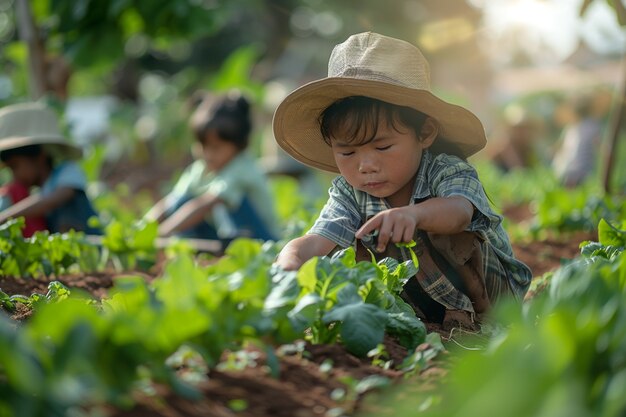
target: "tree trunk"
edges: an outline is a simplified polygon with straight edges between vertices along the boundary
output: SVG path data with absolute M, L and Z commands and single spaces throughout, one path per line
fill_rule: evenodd
M 46 90 L 44 49 L 36 27 L 30 7 L 29 0 L 17 0 L 16 5 L 16 11 L 18 30 L 20 39 L 27 43 L 28 48 L 29 80 L 29 85 L 31 98 L 35 100 L 43 96 Z
M 609 127 L 610 136 L 606 148 L 604 159 L 603 183 L 605 193 L 610 195 L 613 191 L 611 181 L 612 173 L 614 169 L 614 164 L 617 152 L 618 141 L 621 136 L 624 118 L 626 117 L 626 58 L 622 60 L 623 77 L 621 89 L 617 96 L 614 106 L 614 110 L 611 117 Z

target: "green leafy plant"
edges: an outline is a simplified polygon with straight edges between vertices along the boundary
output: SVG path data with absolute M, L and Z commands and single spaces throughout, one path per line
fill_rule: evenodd
M 622 197 L 599 196 L 596 192 L 583 187 L 576 189 L 557 188 L 547 192 L 537 201 L 537 211 L 532 228 L 533 232 L 537 233 L 543 230 L 567 231 L 580 230 L 594 230 L 601 219 L 616 220 L 622 219 L 626 214 L 626 200 Z
M 105 233 L 102 240 L 103 252 L 101 263 L 101 268 L 110 260 L 118 270 L 132 270 L 139 266 L 142 269 L 146 269 L 153 265 L 156 260 L 157 251 L 155 242 L 158 234 L 158 224 L 154 222 L 138 221 L 127 224 L 121 221 L 114 220 L 105 226 Z
M 0 274 L 18 277 L 61 275 L 70 272 L 75 269 L 85 272 L 95 271 L 98 267 L 99 257 L 98 248 L 87 241 L 83 233 L 72 231 L 62 234 L 51 234 L 46 231 L 36 232 L 31 238 L 23 239 L 22 232 L 24 224 L 23 218 L 17 218 L 0 225 Z
M 356 262 L 354 249 L 348 248 L 330 257 L 315 258 L 305 263 L 299 271 L 297 277 L 301 292 L 295 305 L 287 315 L 296 329 L 310 329 L 310 340 L 314 343 L 333 343 L 340 340 L 350 352 L 362 357 L 381 343 L 386 329 L 392 334 L 398 336 L 401 343 L 409 349 L 413 348 L 423 340 L 425 329 L 411 308 L 398 296 L 399 282 L 415 273 L 415 268 L 410 267 L 411 263 L 400 264 L 393 260 L 386 259 L 377 264 L 370 262 Z
M 295 343 L 305 337 L 306 328 L 317 332 L 319 339 L 331 343 L 341 341 L 351 351 L 363 355 L 381 343 L 384 331 L 399 333 L 409 349 L 424 339 L 424 328 L 412 311 L 408 312 L 388 286 L 395 287 L 403 276 L 394 277 L 401 265 L 388 261 L 379 265 L 368 262 L 355 263 L 354 251 L 348 250 L 331 257 L 319 258 L 301 272 L 277 270 L 272 264 L 278 251 L 278 245 L 239 238 L 230 244 L 223 257 L 206 266 L 199 265 L 190 254 L 181 252 L 166 265 L 162 275 L 148 284 L 141 276 L 118 276 L 108 298 L 99 302 L 71 294 L 59 283 L 51 283 L 47 294 L 28 297 L 10 296 L 0 291 L 0 304 L 10 307 L 19 302 L 37 304 L 31 319 L 16 327 L 4 316 L 0 314 L 0 414 L 25 416 L 64 415 L 77 408 L 85 409 L 104 403 L 128 407 L 132 402 L 132 390 L 152 380 L 166 384 L 176 393 L 189 398 L 198 398 L 199 393 L 185 381 L 198 379 L 198 372 L 217 366 L 225 351 L 236 352 L 252 343 L 262 348 L 284 342 Z M 309 315 L 298 316 L 298 305 L 308 298 L 319 299 L 308 320 Z M 267 359 L 273 375 L 278 375 L 279 365 L 272 348 L 266 348 Z M 254 357 L 235 354 L 234 366 L 254 363 Z M 359 393 L 382 382 L 371 378 L 354 389 Z M 173 367 L 190 366 L 189 380 L 177 375 Z M 415 272 L 406 264 L 406 272 Z
M 16 311 L 16 304 L 19 303 L 31 308 L 36 307 L 42 303 L 58 302 L 67 299 L 71 293 L 69 289 L 59 281 L 53 281 L 48 284 L 48 290 L 45 295 L 40 293 L 35 292 L 28 296 L 17 294 L 9 296 L 9 295 L 0 290 L 0 306 L 6 310 L 12 312 Z

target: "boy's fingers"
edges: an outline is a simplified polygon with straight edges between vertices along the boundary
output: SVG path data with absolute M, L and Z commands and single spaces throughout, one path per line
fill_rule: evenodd
M 403 237 L 403 242 L 410 242 L 412 239 L 413 241 L 414 232 L 415 231 L 410 228 L 406 228 L 408 229 L 405 229 Z
M 366 222 L 365 223 L 360 229 L 356 231 L 355 237 L 359 239 L 377 229 L 380 227 L 380 219 L 377 215 Z
M 379 232 L 377 244 L 377 250 L 380 252 L 384 251 L 387 245 L 393 238 L 394 230 L 392 229 L 394 225 L 384 221 L 379 229 Z

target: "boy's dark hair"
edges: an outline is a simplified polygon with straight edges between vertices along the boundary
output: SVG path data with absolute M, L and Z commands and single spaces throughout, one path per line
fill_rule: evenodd
M 252 124 L 250 112 L 250 103 L 243 95 L 226 95 L 212 105 L 205 101 L 200 104 L 195 111 L 191 121 L 191 128 L 197 140 L 202 144 L 210 130 L 215 132 L 220 138 L 226 141 L 233 143 L 238 149 L 243 150 L 248 146 L 250 133 L 252 128 Z
M 375 138 L 380 120 L 387 120 L 390 126 L 399 132 L 398 122 L 415 131 L 416 137 L 420 137 L 423 125 L 428 116 L 423 113 L 409 107 L 396 105 L 372 98 L 361 96 L 350 96 L 336 101 L 324 110 L 318 119 L 322 136 L 327 144 L 331 144 L 330 139 L 339 131 L 347 137 L 341 138 L 350 142 L 354 141 L 360 144 L 369 142 Z
M 15 156 L 35 157 L 40 155 L 43 151 L 43 147 L 37 143 L 33 145 L 29 145 L 0 151 L 0 162 L 6 163 L 11 157 Z

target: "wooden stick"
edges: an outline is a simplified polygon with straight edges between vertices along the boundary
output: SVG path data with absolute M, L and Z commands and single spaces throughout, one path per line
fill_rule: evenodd
M 225 248 L 224 243 L 218 240 L 188 238 L 172 237 L 156 237 L 155 244 L 156 249 L 164 249 L 172 245 L 177 242 L 183 242 L 187 244 L 197 251 L 218 255 L 222 255 Z M 98 246 L 102 246 L 103 236 L 97 235 L 86 235 L 86 240 L 90 243 Z

